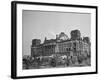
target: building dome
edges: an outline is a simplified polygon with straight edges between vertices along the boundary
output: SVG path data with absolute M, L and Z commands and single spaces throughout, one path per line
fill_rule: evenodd
M 65 40 L 69 39 L 67 35 L 63 32 L 62 31 L 59 35 L 59 39 L 64 40 Z

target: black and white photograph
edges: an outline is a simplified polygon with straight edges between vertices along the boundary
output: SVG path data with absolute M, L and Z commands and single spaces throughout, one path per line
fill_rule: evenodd
M 23 49 L 22 47 L 23 61 L 23 69 L 34 69 L 51 68 L 70 67 L 78 67 L 87 66 L 91 66 L 91 27 L 91 14 L 87 13 L 80 13 L 62 12 L 53 12 L 47 11 L 49 12 L 43 11 L 37 11 L 31 10 L 33 11 L 27 10 L 23 10 L 22 15 L 22 27 L 23 31 L 22 36 L 23 36 L 22 40 L 23 44 L 22 42 Z
M 18 2 L 16 2 L 16 1 L 12 3 L 13 8 L 12 9 L 13 18 L 12 16 L 12 26 L 16 27 L 12 29 L 15 36 L 11 37 L 13 38 L 13 44 L 17 45 L 13 45 L 13 49 L 12 56 L 13 62 L 12 60 L 13 65 L 12 74 L 13 78 L 36 77 L 56 76 L 65 75 L 72 75 L 77 74 L 75 75 L 82 74 L 96 74 L 97 72 L 97 44 L 97 36 L 96 38 L 97 32 L 96 34 L 97 26 L 97 8 L 96 6 L 76 5 L 58 4 L 46 3 Z

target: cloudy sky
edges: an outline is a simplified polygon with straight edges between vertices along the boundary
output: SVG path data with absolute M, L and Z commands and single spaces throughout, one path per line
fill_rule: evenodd
M 78 13 L 62 12 L 53 12 L 39 11 L 23 10 L 22 15 L 22 37 L 23 35 L 22 40 L 22 51 L 23 55 L 30 55 L 31 53 L 31 45 L 32 39 L 41 39 L 42 43 L 43 42 L 45 37 L 47 37 L 47 39 L 55 38 L 56 36 L 56 34 L 58 34 L 62 32 L 65 32 L 68 36 L 70 39 L 70 34 L 71 30 L 75 30 L 76 29 L 80 30 L 82 38 L 84 36 L 89 36 L 90 38 L 91 29 L 90 31 L 91 21 L 91 14 L 82 13 Z

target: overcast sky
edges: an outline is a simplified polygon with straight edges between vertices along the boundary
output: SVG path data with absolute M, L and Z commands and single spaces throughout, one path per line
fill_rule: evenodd
M 22 40 L 22 51 L 23 55 L 30 55 L 31 53 L 31 45 L 32 39 L 41 39 L 42 43 L 45 37 L 47 37 L 47 39 L 55 38 L 56 36 L 56 34 L 58 34 L 62 32 L 65 32 L 68 36 L 70 39 L 70 34 L 71 30 L 75 30 L 76 29 L 80 30 L 82 38 L 84 36 L 89 36 L 90 38 L 91 29 L 90 31 L 91 23 L 91 14 L 78 13 L 62 12 L 51 12 L 41 11 L 37 11 L 23 10 L 22 15 L 22 37 L 23 35 Z

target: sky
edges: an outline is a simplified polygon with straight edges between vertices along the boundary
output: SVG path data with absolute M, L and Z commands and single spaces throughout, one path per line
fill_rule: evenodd
M 31 49 L 32 39 L 41 39 L 41 42 L 43 42 L 46 36 L 48 40 L 49 39 L 53 39 L 56 38 L 56 34 L 61 34 L 59 33 L 63 32 L 68 35 L 69 39 L 70 37 L 70 33 L 71 31 L 76 29 L 80 30 L 81 34 L 81 37 L 85 37 L 86 36 L 90 37 L 91 35 L 91 14 L 83 13 L 77 13 L 65 12 L 61 12 L 41 11 L 27 10 L 23 10 L 22 15 L 22 54 L 25 55 L 30 55 L 31 53 Z

